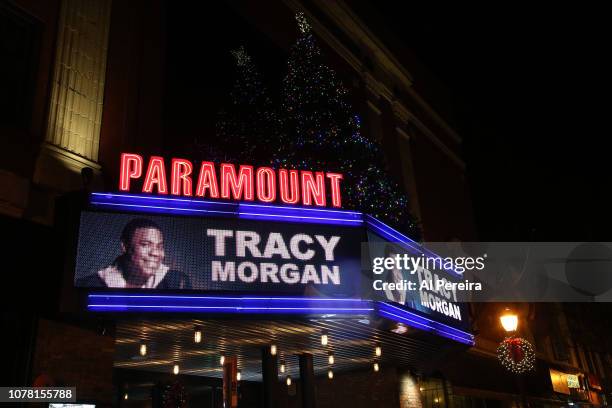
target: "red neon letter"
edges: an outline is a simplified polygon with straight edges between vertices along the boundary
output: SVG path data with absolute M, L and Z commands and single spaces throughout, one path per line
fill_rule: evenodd
M 163 157 L 151 156 L 145 180 L 143 187 L 143 192 L 152 193 L 154 184 L 157 184 L 157 192 L 160 194 L 167 194 L 167 187 L 165 169 Z
M 196 196 L 201 197 L 205 197 L 205 190 L 209 188 L 209 197 L 214 198 L 218 198 L 219 196 L 216 173 L 214 165 L 212 162 L 202 162 L 196 191 Z
M 279 186 L 281 201 L 287 204 L 296 204 L 299 200 L 299 189 L 298 170 L 293 170 L 279 169 Z
M 268 167 L 262 167 L 257 170 L 256 174 L 257 180 L 257 196 L 259 201 L 266 202 L 272 202 L 276 200 L 276 175 L 273 169 Z
M 129 191 L 131 178 L 137 178 L 141 177 L 142 173 L 143 159 L 140 155 L 127 153 L 121 153 L 120 174 L 120 178 L 119 187 L 120 191 Z
M 302 193 L 302 203 L 305 205 L 312 205 L 312 198 L 314 198 L 314 204 L 318 206 L 326 206 L 326 199 L 324 177 L 323 172 L 316 172 L 314 177 L 311 171 L 301 171 Z
M 234 164 L 221 164 L 221 197 L 223 198 L 230 199 L 230 191 L 234 199 L 240 200 L 243 199 L 251 201 L 254 200 L 253 175 L 253 166 L 240 165 L 239 175 L 237 178 Z
M 335 207 L 341 207 L 341 195 L 339 183 L 343 179 L 343 175 L 338 173 L 327 173 L 326 177 L 327 176 L 330 180 L 330 184 L 332 201 L 332 205 Z
M 173 195 L 180 195 L 182 186 L 183 195 L 188 196 L 192 196 L 192 181 L 190 176 L 193 170 L 193 165 L 189 160 L 172 158 L 171 186 L 171 191 Z

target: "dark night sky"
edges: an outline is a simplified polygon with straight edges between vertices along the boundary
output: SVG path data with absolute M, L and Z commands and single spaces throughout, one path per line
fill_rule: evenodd
M 612 225 L 606 193 L 612 181 L 608 161 L 606 128 L 597 124 L 606 114 L 596 95 L 603 94 L 601 80 L 608 76 L 600 66 L 606 49 L 604 13 L 600 10 L 535 6 L 513 2 L 510 7 L 423 2 L 418 4 L 403 2 L 354 0 L 349 3 L 365 22 L 401 57 L 402 50 L 408 49 L 451 91 L 452 123 L 464 140 L 463 146 L 479 237 L 483 241 L 537 240 L 542 241 L 612 241 Z M 232 60 L 227 50 L 245 43 L 270 78 L 280 78 L 285 68 L 284 59 L 276 50 L 276 46 L 227 7 L 218 5 L 213 13 L 217 18 L 200 25 L 198 12 L 185 16 L 181 7 L 169 8 L 170 43 L 182 43 L 182 48 L 170 49 L 166 66 L 174 82 L 167 84 L 168 96 L 176 101 L 199 100 L 203 90 L 214 97 L 206 98 L 213 104 L 222 99 L 231 85 Z M 190 117 L 201 121 L 200 111 L 190 112 L 188 107 L 200 104 L 177 104 L 176 121 L 167 125 L 189 140 Z M 207 44 L 202 62 L 185 66 L 180 56 L 202 45 L 202 38 L 216 38 Z M 202 82 L 201 88 L 182 81 L 204 69 L 220 80 Z M 287 32 L 294 28 L 289 12 L 274 18 L 287 22 Z M 415 87 L 427 82 L 415 71 Z M 181 38 L 181 42 L 172 42 L 172 35 Z M 218 109 L 217 105 L 206 108 L 210 111 Z M 219 38 L 219 30 L 227 34 Z
M 476 216 L 481 240 L 611 240 L 609 208 L 606 192 L 610 187 L 610 171 L 605 128 L 596 124 L 605 114 L 598 98 L 605 75 L 601 66 L 605 40 L 602 10 L 570 8 L 540 8 L 530 4 L 510 3 L 511 8 L 499 5 L 473 6 L 428 3 L 427 9 L 411 4 L 400 7 L 397 2 L 375 2 L 375 7 L 392 35 L 404 46 L 412 50 L 451 92 L 456 126 L 464 141 L 464 157 L 467 163 Z

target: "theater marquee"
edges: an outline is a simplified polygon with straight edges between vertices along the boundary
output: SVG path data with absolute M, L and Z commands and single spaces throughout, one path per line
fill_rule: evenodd
M 436 333 L 467 344 L 473 344 L 473 336 L 465 331 L 468 327 L 464 304 L 451 303 L 453 314 L 423 305 L 418 292 L 402 293 L 373 290 L 373 279 L 390 279 L 371 273 L 371 258 L 383 255 L 389 246 L 413 253 L 424 250 L 418 243 L 370 216 L 357 211 L 341 210 L 341 174 L 261 167 L 205 162 L 197 164 L 181 159 L 170 159 L 169 172 L 164 158 L 153 156 L 146 162 L 139 154 L 124 153 L 121 157 L 119 193 L 92 193 L 87 210 L 81 211 L 74 279 L 74 286 L 88 291 L 88 309 L 94 311 L 129 311 L 233 313 L 304 313 L 322 315 L 365 315 L 369 320 L 371 312 L 384 319 Z M 458 277 L 444 275 L 450 283 Z

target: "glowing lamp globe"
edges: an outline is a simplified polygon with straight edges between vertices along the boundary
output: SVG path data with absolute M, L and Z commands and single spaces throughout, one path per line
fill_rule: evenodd
M 518 316 L 510 311 L 509 309 L 506 309 L 504 313 L 500 316 L 500 321 L 503 327 L 506 332 L 513 332 L 517 330 L 518 324 Z

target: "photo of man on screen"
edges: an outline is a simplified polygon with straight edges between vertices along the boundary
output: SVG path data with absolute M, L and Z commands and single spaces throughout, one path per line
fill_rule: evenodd
M 191 289 L 191 283 L 188 276 L 182 272 L 170 269 L 164 262 L 165 254 L 163 233 L 158 224 L 151 220 L 144 218 L 137 218 L 128 222 L 124 227 L 121 233 L 120 240 L 121 253 L 112 264 L 90 275 L 83 277 L 77 281 L 77 286 L 84 287 L 131 288 L 152 289 Z
M 393 290 L 387 289 L 384 290 L 386 298 L 389 300 L 403 305 L 406 303 L 406 289 L 400 290 L 397 289 Z M 404 276 L 403 272 L 395 267 L 394 269 L 388 270 L 385 279 L 386 282 L 391 283 L 400 283 L 404 280 Z M 385 258 L 395 258 L 400 252 L 393 245 L 388 244 L 385 248 Z

